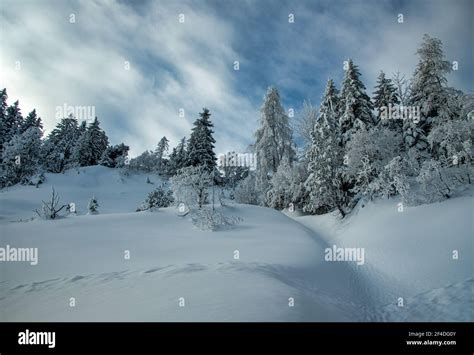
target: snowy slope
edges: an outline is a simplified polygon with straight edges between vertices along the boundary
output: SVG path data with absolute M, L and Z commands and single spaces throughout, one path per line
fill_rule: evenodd
M 39 248 L 39 263 L 35 267 L 25 263 L 4 262 L 1 266 L 2 278 L 0 307 L 2 320 L 60 321 L 79 320 L 108 321 L 112 320 L 153 321 L 238 321 L 361 320 L 366 317 L 365 308 L 371 304 L 370 296 L 345 264 L 325 264 L 322 240 L 307 229 L 278 211 L 254 206 L 236 205 L 224 208 L 224 213 L 243 218 L 243 222 L 234 229 L 212 232 L 197 231 L 186 217 L 178 217 L 173 207 L 155 212 L 132 212 L 152 186 L 145 184 L 146 176 L 135 176 L 122 182 L 115 171 L 100 167 L 80 169 L 81 175 L 71 171 L 63 175 L 47 176 L 48 180 L 39 190 L 31 187 L 15 187 L 1 193 L 2 214 L 1 233 L 3 245 Z M 98 197 L 102 214 L 95 216 L 81 215 L 53 221 L 36 220 L 24 222 L 9 222 L 30 216 L 39 199 L 48 197 L 50 183 L 68 200 L 77 201 L 77 206 L 84 206 L 92 193 Z M 70 296 L 76 299 L 76 308 L 69 307 Z M 130 261 L 124 258 L 124 250 L 130 250 Z M 179 307 L 179 298 L 184 297 L 185 307 Z M 294 307 L 289 306 L 289 298 L 294 298 Z M 239 251 L 239 259 L 235 259 L 235 251 Z
M 473 245 L 474 233 L 474 200 L 472 192 L 467 192 L 465 196 L 455 198 L 438 203 L 413 207 L 404 207 L 400 213 L 397 200 L 388 200 L 367 203 L 364 207 L 360 206 L 342 223 L 332 213 L 321 216 L 294 216 L 295 219 L 318 234 L 329 244 L 344 247 L 361 247 L 365 249 L 365 265 L 357 267 L 359 277 L 377 289 L 377 300 L 373 316 L 373 320 L 448 321 L 472 321 L 474 305 Z M 403 307 L 398 306 L 399 297 L 403 298 Z M 455 250 L 458 254 L 458 259 L 452 258 Z
M 188 217 L 179 217 L 173 207 L 154 212 L 133 212 L 159 181 L 158 177 L 149 176 L 155 185 L 145 184 L 148 175 L 142 174 L 124 177 L 117 170 L 100 167 L 90 167 L 59 174 L 49 174 L 44 185 L 37 189 L 29 186 L 17 186 L 0 191 L 0 246 L 39 247 L 39 263 L 35 266 L 20 262 L 1 262 L 0 267 L 0 321 L 330 321 L 401 320 L 472 320 L 472 251 L 472 195 L 437 204 L 408 208 L 399 214 L 395 200 L 369 204 L 341 223 L 331 215 L 293 217 L 268 208 L 235 204 L 221 209 L 225 214 L 242 218 L 243 222 L 232 229 L 210 232 L 195 229 Z M 30 220 L 41 199 L 48 198 L 52 184 L 59 193 L 63 202 L 75 202 L 80 214 L 54 221 Z M 333 245 L 366 248 L 365 264 L 359 266 L 350 262 L 325 262 L 325 248 Z M 85 215 L 85 206 L 93 194 L 100 203 L 100 215 Z M 451 258 L 452 249 L 459 249 L 459 261 Z M 404 297 L 405 307 L 396 307 L 398 297 Z M 75 297 L 76 307 L 70 307 L 70 297 Z M 129 261 L 124 256 L 125 250 L 131 252 Z

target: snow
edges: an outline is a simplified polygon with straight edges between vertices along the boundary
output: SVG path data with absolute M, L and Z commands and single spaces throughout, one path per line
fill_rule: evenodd
M 216 231 L 200 231 L 193 226 L 189 216 L 181 217 L 173 206 L 153 212 L 133 212 L 161 179 L 151 174 L 121 175 L 120 170 L 97 166 L 70 170 L 63 174 L 46 174 L 46 182 L 38 188 L 31 186 L 15 186 L 0 191 L 0 246 L 39 247 L 39 262 L 35 267 L 25 262 L 1 262 L 0 267 L 0 320 L 5 321 L 356 321 L 379 320 L 431 320 L 430 315 L 436 313 L 436 320 L 473 320 L 468 310 L 472 308 L 472 194 L 439 203 L 409 208 L 400 213 L 395 200 L 372 203 L 358 209 L 342 223 L 330 214 L 321 216 L 291 216 L 269 208 L 237 204 L 221 208 L 221 213 L 242 218 L 242 222 L 234 228 Z M 52 184 L 64 203 L 75 202 L 78 215 L 51 221 L 30 218 L 42 199 L 48 198 Z M 352 262 L 324 262 L 325 248 L 333 245 L 365 248 L 365 264 L 358 266 Z M 98 215 L 87 215 L 87 202 L 95 195 L 100 206 Z M 405 308 L 396 307 L 397 297 L 405 298 Z M 459 249 L 459 260 L 452 260 L 451 252 Z M 75 297 L 76 307 L 70 307 L 70 297 Z M 126 251 L 130 251 L 130 260 L 124 258 Z M 289 306 L 289 298 L 294 299 L 294 307 Z M 155 185 L 146 184 L 147 176 Z
M 412 207 L 403 206 L 403 212 L 399 212 L 399 200 L 394 199 L 367 203 L 363 208 L 360 204 L 353 213 L 341 223 L 333 214 L 318 216 L 295 216 L 295 219 L 322 237 L 326 243 L 340 247 L 365 247 L 365 265 L 357 267 L 358 276 L 373 286 L 377 294 L 374 312 L 372 316 L 373 320 L 448 321 L 472 321 L 473 299 L 474 290 L 473 263 L 474 201 L 472 191 L 467 191 L 464 196 L 451 199 L 442 202 Z M 433 303 L 432 298 L 437 294 L 446 301 Z M 404 298 L 404 307 L 398 307 L 398 297 Z M 458 251 L 458 259 L 453 259 L 453 251 Z M 459 295 L 454 291 L 459 289 Z

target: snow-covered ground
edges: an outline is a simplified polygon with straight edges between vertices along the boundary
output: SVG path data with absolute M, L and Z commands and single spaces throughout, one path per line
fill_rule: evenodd
M 179 217 L 174 207 L 152 212 L 134 212 L 143 199 L 159 182 L 159 177 L 147 175 L 122 176 L 118 171 L 100 166 L 70 170 L 64 174 L 47 174 L 47 181 L 38 188 L 30 186 L 16 186 L 0 191 L 0 247 L 39 247 L 39 263 L 33 266 L 25 262 L 0 262 L 0 321 L 284 321 L 453 320 L 472 321 L 473 285 L 472 266 L 473 196 L 459 197 L 442 203 L 397 210 L 396 201 L 376 202 L 359 209 L 342 223 L 333 216 L 298 216 L 261 207 L 233 204 L 222 208 L 223 213 L 244 219 L 235 228 L 211 232 L 197 230 L 187 216 Z M 75 204 L 79 214 L 52 221 L 30 219 L 41 200 L 49 197 L 51 184 L 59 192 L 62 202 Z M 333 245 L 365 248 L 365 264 L 357 266 L 355 262 L 325 262 L 325 248 Z M 85 215 L 87 202 L 94 195 L 98 198 L 100 215 Z M 452 259 L 453 250 L 459 250 L 459 260 Z M 404 298 L 404 308 L 397 305 L 399 296 Z M 75 307 L 70 307 L 71 298 L 75 298 Z M 145 183 L 148 176 L 155 185 Z

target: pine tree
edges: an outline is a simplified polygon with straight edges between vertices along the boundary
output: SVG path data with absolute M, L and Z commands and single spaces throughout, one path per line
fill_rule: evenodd
M 200 117 L 194 122 L 194 126 L 188 143 L 188 149 L 187 166 L 197 166 L 204 165 L 209 173 L 217 167 L 216 163 L 217 159 L 213 149 L 214 147 L 215 140 L 212 135 L 214 133 L 212 129 L 213 125 L 210 120 L 211 115 L 208 109 L 204 108 L 202 113 L 200 113 Z
M 130 147 L 122 143 L 114 146 L 109 146 L 104 152 L 99 163 L 104 166 L 112 168 L 119 168 L 123 167 L 128 156 L 128 152 Z
M 97 165 L 108 146 L 108 138 L 104 131 L 100 127 L 100 123 L 96 117 L 94 121 L 87 128 L 86 132 L 82 134 L 77 144 L 74 154 L 74 159 L 79 166 L 88 166 Z
M 72 114 L 68 117 L 62 119 L 55 128 L 48 136 L 43 147 L 43 164 L 48 171 L 56 173 L 59 173 L 70 167 L 74 164 L 73 153 L 79 134 L 78 123 L 76 118 Z
M 278 89 L 269 87 L 266 93 L 261 111 L 261 115 L 260 128 L 255 132 L 256 140 L 254 148 L 257 158 L 257 175 L 256 180 L 257 186 L 257 190 L 261 191 L 262 196 L 264 197 L 269 187 L 269 181 L 272 175 L 276 172 L 281 161 L 286 157 L 291 164 L 295 158 L 295 151 L 292 136 L 292 130 L 289 123 L 289 119 L 284 110 L 280 102 L 280 97 Z
M 18 99 L 15 103 L 7 108 L 0 127 L 2 139 L 2 143 L 4 144 L 14 137 L 14 135 L 20 132 L 20 128 L 23 122 L 23 119 L 19 105 Z M 5 95 L 2 99 L 7 99 Z M 6 92 L 4 88 L 5 94 L 6 96 Z M 2 104 L 3 107 L 3 101 Z
M 338 208 L 344 216 L 343 204 L 343 194 L 341 190 L 341 175 L 340 167 L 342 164 L 342 156 L 339 144 L 340 137 L 337 122 L 337 114 L 336 110 L 338 102 L 337 90 L 334 85 L 333 81 L 329 79 L 320 107 L 320 115 L 313 128 L 312 133 L 312 143 L 307 155 L 309 176 L 305 182 L 305 188 L 309 192 L 308 201 L 304 208 L 305 212 L 316 213 L 324 213 Z
M 157 159 L 157 169 L 159 172 L 163 172 L 164 162 L 164 154 L 168 151 L 169 147 L 169 140 L 168 140 L 165 135 L 159 142 L 154 152 Z
M 178 145 L 178 146 L 174 147 L 169 157 L 169 161 L 166 170 L 168 175 L 173 176 L 177 173 L 177 171 L 185 166 L 187 160 L 186 143 L 186 139 L 184 136 Z
M 374 125 L 374 120 L 372 114 L 373 106 L 368 95 L 366 93 L 366 89 L 360 78 L 361 75 L 356 65 L 354 65 L 352 60 L 348 60 L 348 65 L 342 85 L 341 94 L 341 115 L 339 121 L 342 143 L 343 147 L 350 139 L 352 134 L 359 129 L 363 127 L 370 127 Z
M 98 209 L 99 205 L 97 200 L 95 196 L 93 197 L 92 197 L 88 204 L 88 214 L 97 214 L 99 213 Z
M 0 185 L 5 186 L 12 185 L 18 183 L 27 183 L 29 178 L 37 172 L 39 165 L 41 150 L 41 139 L 42 131 L 37 127 L 31 127 L 22 133 L 14 135 L 12 139 L 5 145 L 2 155 L 2 162 L 1 166 L 2 174 Z
M 1 158 L 4 146 L 4 145 L 7 141 L 8 131 L 8 126 L 6 121 L 7 109 L 8 105 L 7 104 L 8 94 L 7 96 L 6 88 L 4 88 L 0 93 L 0 164 L 2 158 Z
M 432 128 L 434 121 L 448 119 L 452 116 L 445 110 L 449 107 L 446 89 L 447 80 L 446 75 L 450 70 L 450 63 L 444 59 L 442 47 L 442 43 L 439 39 L 433 38 L 425 34 L 421 46 L 417 51 L 420 58 L 413 77 L 409 105 L 413 107 L 419 107 L 421 115 L 419 122 L 407 121 L 404 128 L 405 134 L 404 140 L 409 149 L 413 147 L 419 150 L 425 150 L 428 146 L 427 137 Z
M 396 131 L 401 132 L 402 124 L 402 120 L 387 119 L 390 117 L 384 117 L 383 113 L 388 112 L 389 108 L 401 103 L 398 97 L 397 90 L 394 85 L 391 79 L 385 77 L 385 73 L 381 71 L 377 79 L 377 83 L 375 87 L 374 95 L 373 99 L 374 107 L 378 110 L 377 117 L 377 123 L 381 122 L 383 124 L 388 126 L 392 129 Z
M 29 129 L 29 128 L 34 127 L 41 129 L 43 128 L 43 125 L 41 119 L 37 114 L 35 109 L 29 113 L 22 123 L 19 130 L 21 134 L 22 133 Z

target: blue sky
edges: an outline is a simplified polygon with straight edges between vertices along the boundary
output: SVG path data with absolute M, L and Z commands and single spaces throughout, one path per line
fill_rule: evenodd
M 305 99 L 318 104 L 328 78 L 333 78 L 339 86 L 343 75 L 343 61 L 350 57 L 359 65 L 370 96 L 378 73 L 381 69 L 390 75 L 398 71 L 410 77 L 417 63 L 415 52 L 425 32 L 443 41 L 447 61 L 459 61 L 459 70 L 449 74 L 449 84 L 468 92 L 473 92 L 472 62 L 474 2 L 468 0 L 354 1 L 284 1 L 280 0 L 252 1 L 241 0 L 199 1 L 118 1 L 0 0 L 0 86 L 7 88 L 10 103 L 19 98 L 24 114 L 35 107 L 45 122 L 46 134 L 57 124 L 56 106 L 93 106 L 112 143 L 124 142 L 131 146 L 132 155 L 154 148 L 161 136 L 166 135 L 174 146 L 182 136 L 187 135 L 203 106 L 211 110 L 218 153 L 230 150 L 243 150 L 252 140 L 260 116 L 259 111 L 266 88 L 271 85 L 278 87 L 285 109 L 293 108 L 297 116 Z M 234 71 L 234 61 L 239 61 L 240 70 Z M 294 15 L 294 24 L 288 21 L 289 13 Z M 403 23 L 398 23 L 398 14 L 403 14 Z M 185 117 L 179 117 L 179 109 L 184 109 Z M 179 14 L 184 14 L 184 23 L 179 22 Z M 16 70 L 16 62 L 21 62 L 21 70 Z M 125 70 L 125 62 L 130 62 L 130 70 Z M 71 13 L 75 15 L 75 23 L 70 22 Z

